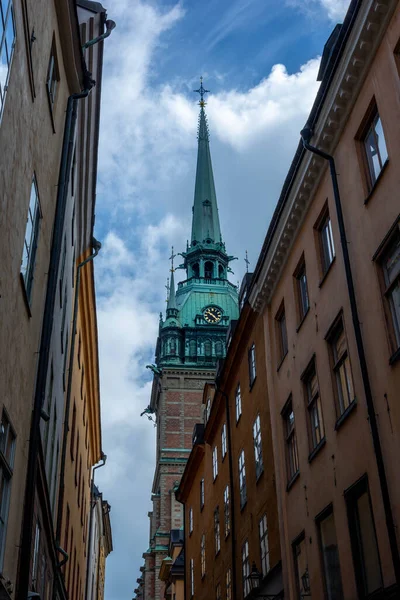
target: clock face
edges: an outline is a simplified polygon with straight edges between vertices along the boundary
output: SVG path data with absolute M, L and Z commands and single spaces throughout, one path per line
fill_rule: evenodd
M 216 307 L 210 307 L 205 310 L 203 314 L 204 318 L 207 322 L 208 323 L 212 324 L 217 323 L 221 320 L 222 314 L 221 310 Z

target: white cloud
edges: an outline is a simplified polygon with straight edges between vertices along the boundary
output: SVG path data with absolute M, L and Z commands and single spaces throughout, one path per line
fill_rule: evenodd
M 286 0 L 286 3 L 290 6 L 294 6 L 311 15 L 315 15 L 316 12 L 320 12 L 321 8 L 333 22 L 342 22 L 349 6 L 351 0 Z

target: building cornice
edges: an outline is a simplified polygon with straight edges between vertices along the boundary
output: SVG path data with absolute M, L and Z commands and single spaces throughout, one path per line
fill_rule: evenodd
M 333 154 L 337 146 L 342 132 L 358 96 L 359 91 L 367 76 L 370 65 L 374 58 L 397 4 L 396 0 L 366 0 L 361 3 L 344 48 L 339 62 L 313 128 L 314 132 L 312 143 L 327 153 Z M 257 272 L 252 284 L 249 299 L 252 306 L 257 312 L 261 312 L 271 299 L 294 241 L 327 166 L 326 161 L 309 153 L 301 153 L 298 168 L 283 204 L 274 229 L 271 234 L 267 250 L 257 266 Z

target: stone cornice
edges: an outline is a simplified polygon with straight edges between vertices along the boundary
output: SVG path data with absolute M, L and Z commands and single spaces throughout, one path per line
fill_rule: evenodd
M 348 38 L 344 50 L 315 124 L 312 144 L 333 155 L 343 130 L 358 96 L 359 91 L 367 76 L 369 68 L 387 28 L 390 19 L 397 5 L 396 0 L 366 0 L 362 2 Z M 308 152 L 302 157 L 300 166 L 286 198 L 276 227 L 271 237 L 270 244 L 259 270 L 257 278 L 252 287 L 249 300 L 253 308 L 260 313 L 270 301 L 293 243 L 327 166 L 326 161 Z

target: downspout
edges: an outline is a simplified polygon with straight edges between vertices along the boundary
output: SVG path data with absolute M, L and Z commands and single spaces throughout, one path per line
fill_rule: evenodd
M 64 417 L 63 432 L 62 450 L 60 468 L 60 479 L 57 514 L 56 541 L 56 545 L 59 549 L 61 542 L 61 534 L 64 502 L 65 482 L 65 469 L 67 449 L 67 442 L 69 430 L 69 422 L 73 374 L 74 370 L 73 367 L 75 352 L 75 342 L 77 331 L 77 323 L 79 296 L 81 276 L 81 270 L 88 262 L 92 261 L 98 255 L 101 245 L 93 236 L 92 243 L 93 253 L 80 263 L 77 267 L 73 315 L 73 319 L 71 335 L 71 343 L 69 359 L 69 367 Z M 62 566 L 59 562 L 58 567 Z
M 185 545 L 186 537 L 186 505 L 183 501 L 183 537 L 184 543 L 183 541 L 184 562 L 184 600 L 187 600 L 187 594 L 186 585 L 187 581 L 186 570 L 186 558 L 187 560 L 186 553 L 186 549 Z
M 400 559 L 396 536 L 396 530 L 394 522 L 381 444 L 369 376 L 358 311 L 354 285 L 349 255 L 339 189 L 334 157 L 309 144 L 314 132 L 307 126 L 300 133 L 305 148 L 311 152 L 321 157 L 329 162 L 337 216 L 348 291 L 359 361 L 366 400 L 369 420 L 379 479 L 386 521 L 386 525 L 397 586 L 400 590 Z
M 40 423 L 45 394 L 49 362 L 49 352 L 53 327 L 54 313 L 57 291 L 57 284 L 67 199 L 75 130 L 77 118 L 77 105 L 79 100 L 87 97 L 94 83 L 87 74 L 86 89 L 80 93 L 69 96 L 67 106 L 60 169 L 57 190 L 56 205 L 45 302 L 35 390 L 29 441 L 27 472 L 19 564 L 19 570 L 17 598 L 21 600 L 26 600 L 28 594 L 31 551 L 33 532 L 35 489 L 37 473 L 37 459 L 39 451 L 40 437 Z
M 227 422 L 228 452 L 229 475 L 230 481 L 230 493 L 231 515 L 231 540 L 232 562 L 232 598 L 236 598 L 237 579 L 236 570 L 236 549 L 235 516 L 235 500 L 234 496 L 233 473 L 232 442 L 231 430 L 230 409 L 228 395 L 223 390 L 219 388 L 216 382 L 216 392 L 221 394 L 225 399 L 225 406 Z
M 90 499 L 90 514 L 89 525 L 88 540 L 89 544 L 87 556 L 86 580 L 85 593 L 85 600 L 92 600 L 87 597 L 88 592 L 89 578 L 89 572 L 91 557 L 91 539 L 93 527 L 93 517 L 95 505 L 93 504 L 94 492 L 94 471 L 97 469 L 103 467 L 106 463 L 107 457 L 102 451 L 101 459 L 102 463 L 93 467 L 92 472 L 92 477 L 90 489 L 91 498 Z M 93 589 L 92 591 L 92 597 L 93 595 Z

